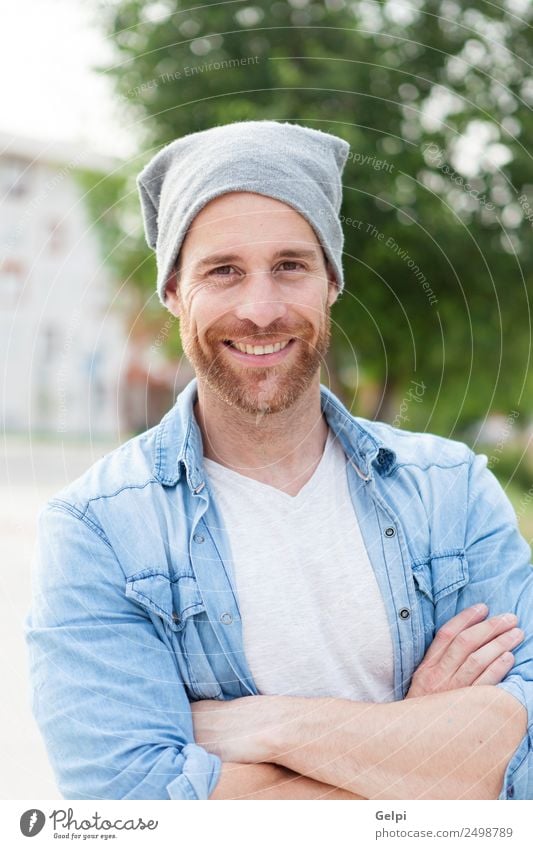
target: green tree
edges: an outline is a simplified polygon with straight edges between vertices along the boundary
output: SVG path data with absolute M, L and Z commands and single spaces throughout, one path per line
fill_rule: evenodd
M 133 127 L 141 154 L 108 179 L 84 174 L 89 201 L 116 270 L 149 299 L 150 309 L 157 309 L 154 262 L 142 233 L 134 176 L 159 147 L 184 134 L 235 120 L 266 118 L 296 121 L 343 136 L 352 147 L 344 174 L 345 292 L 333 308 L 334 332 L 330 359 L 349 405 L 357 386 L 373 382 L 377 389 L 374 414 L 398 422 L 398 413 L 413 380 L 425 386 L 422 397 L 410 404 L 401 425 L 450 433 L 496 408 L 530 410 L 531 381 L 528 373 L 530 338 L 531 246 L 533 171 L 526 141 L 533 126 L 530 105 L 533 100 L 531 4 L 512 0 L 500 5 L 472 1 L 465 7 L 451 0 L 360 2 L 296 0 L 181 4 L 175 0 L 95 0 L 98 24 L 115 47 L 116 63 L 99 70 L 113 78 L 121 119 Z M 171 336 L 171 350 L 178 350 L 177 332 Z

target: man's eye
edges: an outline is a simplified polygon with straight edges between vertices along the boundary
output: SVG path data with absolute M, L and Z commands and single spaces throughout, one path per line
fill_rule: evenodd
M 209 273 L 212 274 L 216 274 L 222 276 L 228 276 L 228 274 L 223 272 L 226 272 L 231 269 L 234 270 L 234 267 L 229 265 L 224 265 L 226 266 L 221 266 L 214 269 Z
M 303 269 L 303 265 L 302 264 L 297 262 L 298 261 L 285 261 L 280 264 L 280 268 L 282 266 L 292 266 L 292 268 L 286 268 L 282 270 L 286 270 L 290 271 Z

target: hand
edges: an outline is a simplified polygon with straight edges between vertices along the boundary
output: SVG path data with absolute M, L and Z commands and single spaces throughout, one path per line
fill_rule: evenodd
M 267 762 L 269 757 L 268 729 L 275 726 L 276 720 L 275 706 L 277 696 L 248 696 L 227 701 L 211 700 L 202 700 L 191 704 L 195 742 L 211 753 L 219 756 L 224 762 L 255 763 Z
M 476 605 L 460 612 L 439 629 L 422 662 L 414 674 L 406 699 L 459 688 L 478 685 L 495 685 L 501 681 L 514 664 L 514 656 L 509 652 L 524 639 L 524 632 L 515 626 L 518 618 L 513 614 L 503 614 L 484 620 L 488 612 L 488 607 Z

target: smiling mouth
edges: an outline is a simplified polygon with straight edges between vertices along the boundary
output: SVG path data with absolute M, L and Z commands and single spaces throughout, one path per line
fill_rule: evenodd
M 273 343 L 262 345 L 252 345 L 235 342 L 228 340 L 224 340 L 224 345 L 234 348 L 242 353 L 249 354 L 256 356 L 263 356 L 267 354 L 272 354 L 282 350 L 294 340 L 290 339 L 286 341 Z

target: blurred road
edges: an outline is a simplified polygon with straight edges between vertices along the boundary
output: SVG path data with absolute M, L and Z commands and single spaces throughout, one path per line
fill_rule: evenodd
M 98 441 L 79 443 L 46 440 L 27 435 L 3 437 L 0 454 L 0 530 L 2 574 L 0 601 L 0 638 L 2 649 L 2 698 L 0 702 L 0 760 L 2 767 L 0 782 L 0 799 L 60 799 L 46 755 L 43 742 L 30 710 L 26 646 L 23 635 L 23 622 L 30 604 L 30 570 L 34 545 L 37 513 L 45 501 L 64 485 L 74 479 L 115 445 Z

